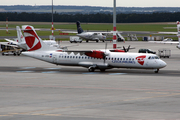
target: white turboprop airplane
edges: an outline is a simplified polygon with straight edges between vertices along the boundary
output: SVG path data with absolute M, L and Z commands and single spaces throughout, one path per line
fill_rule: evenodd
M 175 44 L 179 44 L 176 46 L 179 50 L 180 48 L 180 25 L 179 21 L 175 22 L 177 23 L 177 32 L 157 32 L 160 34 L 176 34 L 178 37 L 178 42 L 172 41 L 164 41 L 166 40 L 162 41 L 150 41 L 148 42 L 155 43 L 162 43 L 166 44 L 164 43 Z
M 95 50 L 75 51 L 64 51 L 61 49 L 58 50 L 52 47 L 50 47 L 42 42 L 41 38 L 39 38 L 34 29 L 32 26 L 24 25 L 26 26 L 22 26 L 22 27 L 24 31 L 25 40 L 27 44 L 28 50 L 27 52 L 22 52 L 22 54 L 31 57 L 57 65 L 74 66 L 79 66 L 88 68 L 89 71 L 92 72 L 96 69 L 100 69 L 101 71 L 105 71 L 106 69 L 117 68 L 128 68 L 149 69 L 154 69 L 155 73 L 158 73 L 159 69 L 164 67 L 167 65 L 166 64 L 163 60 L 159 59 L 157 55 L 152 54 L 132 53 L 119 52 L 108 50 Z

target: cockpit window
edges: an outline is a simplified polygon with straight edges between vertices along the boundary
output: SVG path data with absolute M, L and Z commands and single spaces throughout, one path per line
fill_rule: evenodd
M 149 56 L 148 60 L 149 59 L 159 59 L 159 57 L 157 56 Z
M 159 59 L 159 57 L 157 56 L 155 56 L 155 59 Z

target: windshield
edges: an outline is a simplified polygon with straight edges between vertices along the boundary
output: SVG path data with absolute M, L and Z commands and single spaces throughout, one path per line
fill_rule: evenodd
M 148 60 L 149 59 L 159 59 L 159 57 L 157 56 L 149 56 Z

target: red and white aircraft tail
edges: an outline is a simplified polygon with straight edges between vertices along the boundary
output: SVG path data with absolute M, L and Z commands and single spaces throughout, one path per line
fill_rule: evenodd
M 29 51 L 42 50 L 40 51 L 44 50 L 43 51 L 58 49 L 56 48 L 51 47 L 44 43 L 41 39 L 37 34 L 33 26 L 25 25 L 23 25 L 22 28 L 23 32 L 24 30 L 24 35 L 25 41 L 27 45 L 27 50 Z

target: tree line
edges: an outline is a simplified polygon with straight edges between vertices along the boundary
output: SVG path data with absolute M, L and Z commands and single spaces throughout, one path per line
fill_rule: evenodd
M 156 22 L 172 22 L 179 21 L 180 19 L 180 12 L 176 12 L 174 13 L 160 13 L 144 14 L 132 13 L 126 14 L 122 14 L 124 13 L 117 14 L 117 23 L 137 23 Z M 83 14 L 79 13 L 75 14 L 61 14 L 55 13 L 53 14 L 54 22 L 73 22 L 77 21 L 95 23 L 112 23 L 113 21 L 113 15 L 111 14 L 100 13 L 90 14 Z M 52 20 L 52 14 L 50 13 L 28 13 L 24 12 L 20 13 L 14 12 L 10 12 L 6 13 L 0 13 L 0 21 L 5 21 L 8 16 L 8 20 L 13 21 L 20 21 L 37 22 L 51 22 Z

